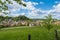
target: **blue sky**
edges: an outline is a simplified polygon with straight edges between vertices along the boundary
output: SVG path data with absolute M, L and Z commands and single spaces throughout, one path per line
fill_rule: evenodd
M 46 10 L 51 9 L 53 5 L 57 5 L 56 4 L 55 2 L 60 0 L 24 0 L 25 2 L 29 2 L 29 1 L 33 2 L 37 2 L 39 4 L 34 7 L 39 8 L 40 8 L 44 10 Z M 41 3 L 41 4 L 40 5 L 40 3 Z
M 6 15 L 10 16 L 14 16 L 15 18 L 15 16 L 24 15 L 30 18 L 36 18 L 34 19 L 40 18 L 38 19 L 42 18 L 46 18 L 44 17 L 47 16 L 49 14 L 50 14 L 54 17 L 52 18 L 60 19 L 60 0 L 23 0 L 21 1 L 27 5 L 26 7 L 25 7 L 21 5 L 20 5 L 14 1 L 12 0 L 10 0 L 14 3 L 12 4 L 7 4 L 7 5 L 9 9 L 6 11 L 10 11 L 11 13 Z

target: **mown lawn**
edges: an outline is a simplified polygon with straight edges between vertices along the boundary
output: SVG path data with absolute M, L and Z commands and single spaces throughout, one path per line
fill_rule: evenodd
M 28 28 L 30 27 L 26 28 L 21 28 L 9 29 L 5 30 L 4 28 L 4 30 L 0 30 L 0 40 L 28 40 L 28 34 L 31 34 L 31 40 L 54 40 L 54 30 L 52 28 L 50 32 L 48 32 L 48 30 L 46 28 L 42 27 L 34 27 Z

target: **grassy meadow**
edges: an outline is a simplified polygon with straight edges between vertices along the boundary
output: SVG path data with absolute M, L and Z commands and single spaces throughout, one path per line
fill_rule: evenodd
M 27 27 L 25 28 L 20 28 L 10 29 L 6 29 L 0 30 L 0 40 L 28 40 L 28 34 L 31 34 L 31 40 L 54 40 L 55 36 L 54 38 L 55 34 L 54 36 L 54 29 L 57 27 L 52 28 L 48 33 L 48 30 L 44 27 L 29 27 L 31 28 Z M 56 28 L 59 30 L 59 27 Z

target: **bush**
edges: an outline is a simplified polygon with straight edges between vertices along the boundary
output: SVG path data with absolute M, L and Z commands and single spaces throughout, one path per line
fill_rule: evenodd
M 0 26 L 0 29 L 4 28 L 2 27 L 4 26 Z

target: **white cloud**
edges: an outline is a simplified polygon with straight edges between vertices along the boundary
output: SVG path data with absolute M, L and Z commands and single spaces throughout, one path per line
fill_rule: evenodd
M 5 4 L 7 5 L 10 12 L 18 10 L 20 6 L 17 2 L 13 1 L 11 2 L 14 4 Z
M 58 13 L 60 13 L 60 3 L 58 3 L 57 5 L 53 5 L 53 9 L 50 9 L 50 10 L 42 10 L 42 9 L 38 9 L 34 5 L 38 5 L 38 3 L 32 2 L 29 1 L 29 2 L 24 2 L 24 1 L 21 2 L 26 3 L 27 6 L 25 7 L 16 3 L 16 2 L 13 2 L 14 4 L 13 5 L 10 4 L 9 7 L 10 9 L 9 9 L 11 12 L 16 12 L 16 11 L 19 11 L 20 9 L 26 9 L 26 10 L 29 10 L 27 11 L 27 17 L 29 17 L 29 18 L 44 18 L 44 16 L 47 16 L 48 14 L 52 14 L 55 17 L 56 16 L 56 19 L 57 17 L 60 17 L 60 16 L 57 15 L 60 15 Z M 24 11 L 23 13 L 17 13 L 16 15 L 15 13 L 12 14 L 10 14 L 10 16 L 19 16 L 19 15 L 25 15 Z M 40 4 L 44 4 L 44 2 L 40 2 Z M 33 4 L 35 4 L 33 5 Z
M 40 2 L 40 4 L 44 4 L 44 2 Z
M 38 5 L 38 3 L 32 2 L 28 1 L 30 2 L 26 2 L 27 7 L 26 5 L 26 7 L 22 6 L 20 7 L 23 9 L 27 9 L 28 11 L 28 15 L 26 16 L 37 16 L 38 15 L 37 12 L 36 8 L 32 5 L 35 4 L 33 5 Z
M 15 17 L 16 17 L 20 15 L 21 14 L 16 14 L 12 13 L 14 14 L 9 14 L 6 16 Z
M 27 7 L 26 5 L 25 9 L 27 9 L 29 11 L 27 16 L 37 16 L 38 14 L 37 15 L 37 11 L 36 7 L 33 6 L 36 5 L 38 5 L 38 3 L 34 2 L 26 2 Z M 33 4 L 34 4 L 35 5 L 33 5 Z M 23 8 L 23 7 L 22 6 L 22 8 Z
M 56 5 L 58 2 L 59 1 L 55 1 Z
M 38 5 L 38 3 L 36 2 L 32 2 L 33 5 Z
M 55 12 L 60 12 L 60 2 L 57 6 L 56 4 L 54 11 L 55 9 Z
M 5 2 L 7 0 L 2 0 L 0 1 Z
M 35 10 L 28 13 L 30 14 L 28 15 L 33 16 L 38 16 L 37 11 Z
M 0 12 L 0 16 L 1 15 L 4 13 Z
M 48 9 L 48 13 L 55 13 L 53 12 L 58 13 L 60 13 L 60 3 L 56 4 L 58 5 L 53 5 L 53 9 L 49 10 Z
M 13 13 L 12 15 L 12 13 L 7 16 L 10 16 L 15 17 L 21 15 L 25 15 L 25 13 L 15 13 L 17 14 Z
M 36 2 L 29 2 L 31 1 L 27 2 L 21 1 L 27 5 L 25 8 L 24 6 L 17 4 L 19 3 L 13 2 L 13 4 L 9 4 L 9 7 L 13 7 L 9 9 L 11 11 L 12 8 L 12 11 L 14 11 L 20 8 L 21 9 L 33 10 L 35 10 L 35 7 L 32 5 L 38 5 L 38 3 Z
M 58 1 L 55 1 L 56 4 L 60 3 L 60 1 L 56 0 Z
M 32 2 L 28 2 L 26 3 L 27 7 L 25 7 L 29 10 L 33 10 L 37 9 L 33 6 Z
M 51 14 L 54 15 L 53 18 L 60 18 L 60 3 L 58 3 L 57 5 L 54 5 L 53 9 L 50 9 L 50 10 L 42 10 L 42 9 L 36 9 L 36 10 L 32 11 L 32 14 L 31 15 L 33 15 L 34 14 L 36 17 L 40 15 L 40 17 L 44 17 L 44 16 L 47 16 L 48 14 Z M 41 13 L 43 13 L 41 14 Z M 42 14 L 44 14 L 42 15 Z M 39 12 L 39 13 L 38 13 Z
M 21 13 L 20 15 L 25 15 L 25 13 Z
M 38 17 L 39 18 L 38 16 L 40 16 L 41 14 L 43 14 L 42 17 L 43 17 L 43 15 L 47 15 L 43 13 L 47 13 L 47 11 L 44 11 L 44 10 L 38 9 L 34 5 L 38 5 L 38 3 L 35 3 L 35 2 L 30 2 L 30 1 L 29 2 L 24 2 L 24 1 L 21 2 L 26 3 L 27 6 L 26 7 L 19 5 L 19 4 L 15 3 L 13 5 L 10 5 L 13 8 L 9 10 L 13 12 L 16 11 L 17 9 L 27 9 L 28 11 L 27 13 L 29 14 L 27 15 L 29 17 L 29 16 L 33 18 L 33 17 L 36 17 L 36 18 Z M 25 15 L 25 13 L 22 13 L 22 14 L 20 13 L 21 15 Z M 16 16 L 15 14 L 11 14 Z M 16 14 L 19 15 L 19 14 Z M 33 5 L 33 4 L 35 4 Z

